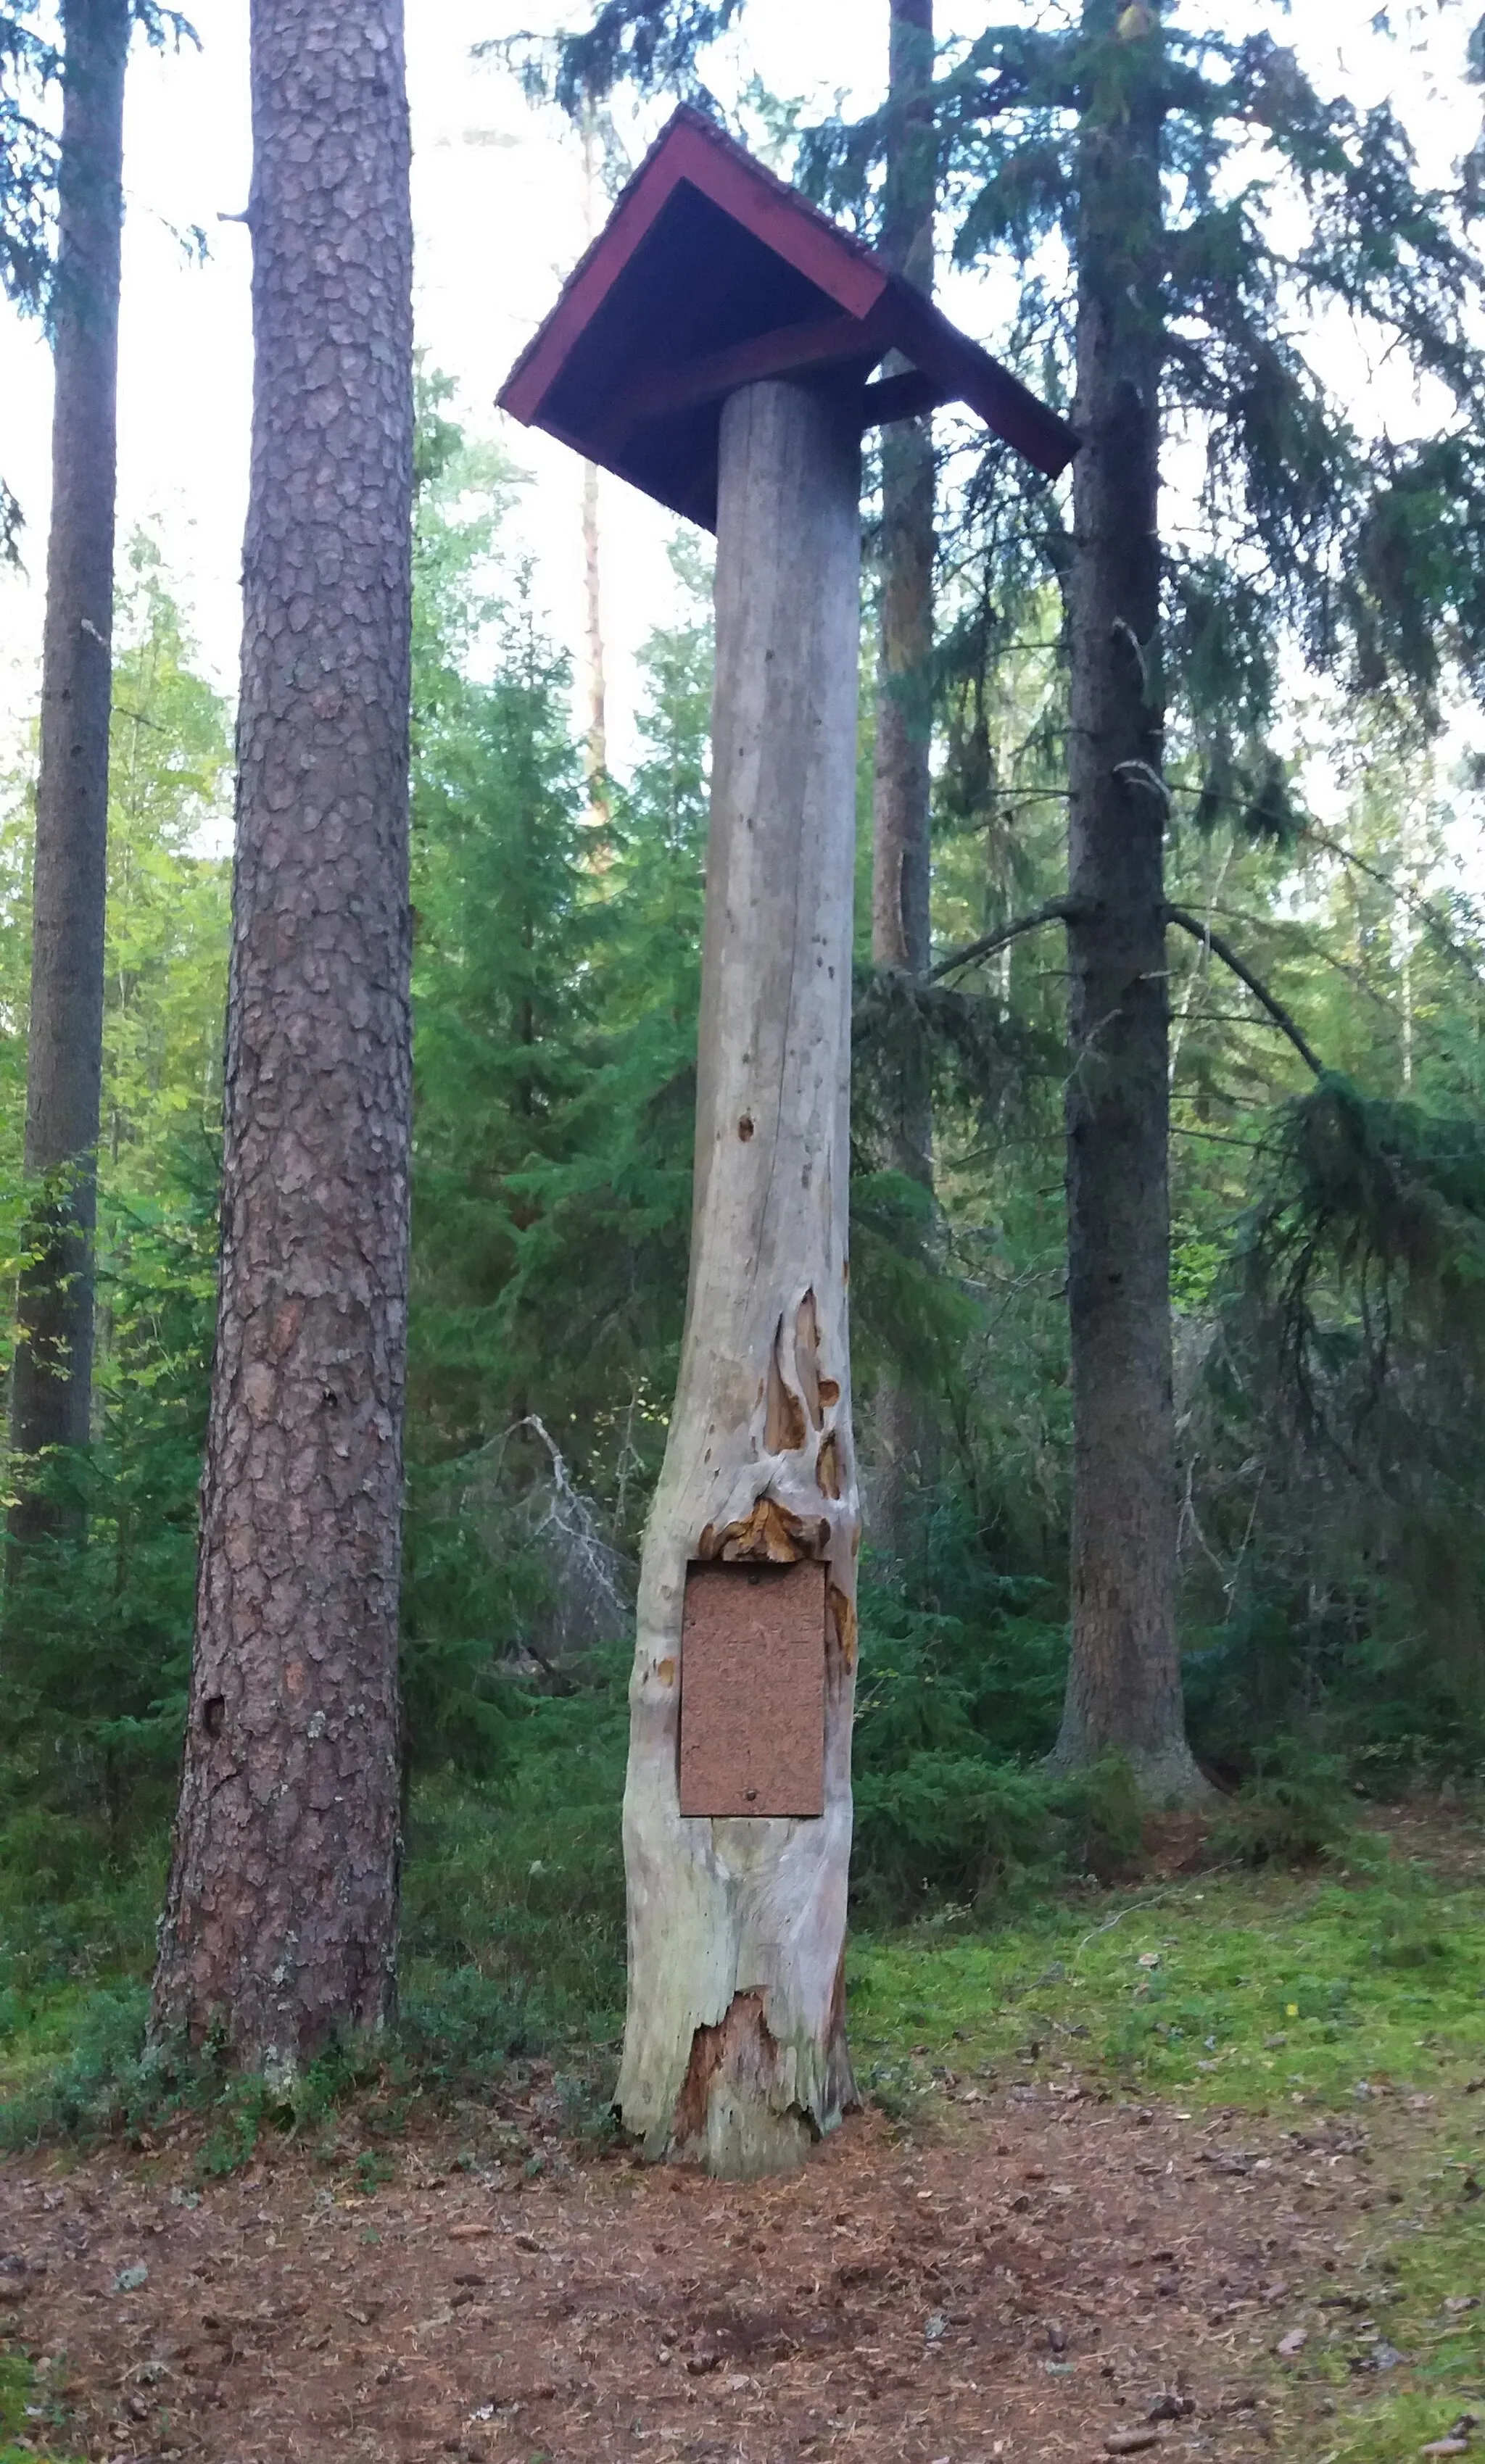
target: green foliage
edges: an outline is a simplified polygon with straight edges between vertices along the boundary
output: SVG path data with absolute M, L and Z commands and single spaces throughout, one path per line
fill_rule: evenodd
M 698 56 L 741 15 L 744 0 L 597 0 L 591 24 L 586 31 L 543 38 L 519 36 L 476 47 L 478 54 L 502 57 L 517 70 L 533 99 L 554 99 L 575 119 L 581 119 L 622 83 L 631 83 L 641 93 L 705 95 L 698 77 Z
M 193 653 L 149 542 L 134 539 L 119 610 L 112 746 L 98 1289 L 97 1439 L 85 1457 L 57 1459 L 47 1476 L 81 1511 L 66 1535 L 12 1556 L 7 1573 L 6 1646 L 0 1657 L 0 1767 L 7 1784 L 0 1859 L 54 1856 L 91 1852 L 125 1865 L 169 1810 L 188 1669 L 197 1500 L 214 1303 L 222 1006 L 229 921 L 226 864 L 201 845 L 221 824 L 231 746 L 224 704 L 193 671 Z M 0 831 L 0 872 L 8 899 L 0 947 L 8 1017 L 23 1019 L 29 947 L 28 801 L 17 794 Z M 12 1148 L 0 1200 L 11 1258 L 24 1221 L 25 1187 Z M 0 1054 L 20 1097 L 23 1038 L 17 1034 Z
M 28 1804 L 98 1823 L 110 1857 L 122 1853 L 162 1819 L 173 1790 L 188 1673 L 195 1558 L 196 1510 L 215 1287 L 214 1153 L 197 1155 L 197 1190 L 178 1189 L 174 1205 L 112 1213 L 107 1269 L 99 1286 L 110 1334 L 99 1382 L 100 1435 L 86 1458 L 61 1460 L 51 1479 L 82 1508 L 81 1527 L 11 1558 L 7 1586 L 7 1646 L 0 1680 L 6 1771 L 12 1788 Z
M 58 2440 L 46 2432 L 61 2431 L 64 2426 L 63 2409 L 33 2365 L 23 2356 L 8 2352 L 0 2341 L 0 2464 L 68 2464 Z
M 1315 1753 L 1296 1739 L 1286 1739 L 1270 1754 L 1259 1753 L 1257 1774 L 1246 1782 L 1211 1837 L 1214 1853 L 1252 1865 L 1309 1866 L 1355 1843 L 1354 1798 L 1347 1800 L 1344 1764 L 1337 1756 Z
M 1415 1103 L 1368 1097 L 1343 1079 L 1328 1078 L 1285 1110 L 1271 1146 L 1271 1186 L 1251 1220 L 1245 1246 L 1249 1270 L 1263 1288 L 1275 1292 L 1288 1319 L 1286 1336 L 1300 1380 L 1313 1388 L 1312 1363 L 1320 1337 L 1316 1312 L 1317 1296 L 1342 1288 L 1353 1296 L 1364 1331 L 1384 1346 L 1399 1304 L 1429 1314 L 1436 1326 L 1447 1311 L 1456 1335 L 1485 1275 L 1485 1121 L 1431 1114 Z
M 0 289 L 19 305 L 34 313 L 43 303 L 50 262 L 50 222 L 55 173 L 55 140 L 40 113 L 43 97 L 60 72 L 60 57 L 33 0 L 12 0 L 0 15 Z

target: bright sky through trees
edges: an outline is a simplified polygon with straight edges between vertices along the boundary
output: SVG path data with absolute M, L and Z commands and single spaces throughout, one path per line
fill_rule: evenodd
M 250 154 L 244 0 L 196 0 L 201 55 L 141 53 L 131 72 L 126 175 L 129 200 L 121 383 L 121 537 L 141 521 L 154 526 L 213 671 L 233 688 L 251 382 L 247 232 L 230 217 L 245 205 Z M 581 19 L 571 0 L 411 0 L 408 27 L 413 120 L 419 340 L 427 358 L 457 379 L 459 414 L 476 429 L 496 424 L 490 404 L 499 382 L 585 242 L 580 151 L 552 117 L 534 113 L 499 71 L 471 62 L 471 45 L 487 36 Z M 1481 98 L 1462 80 L 1463 43 L 1475 11 L 1454 0 L 1391 0 L 1392 40 L 1374 31 L 1371 0 L 1256 0 L 1250 16 L 1297 47 L 1322 92 L 1342 88 L 1362 106 L 1391 91 L 1432 148 L 1440 176 L 1477 134 Z M 870 107 L 885 77 L 886 0 L 750 0 L 743 35 L 717 54 L 715 88 L 728 101 L 750 77 L 822 113 L 843 93 L 849 108 Z M 0 313 L 7 475 L 26 506 L 26 577 L 0 577 L 0 748 L 8 748 L 35 707 L 52 372 L 40 336 Z M 634 650 L 671 602 L 667 517 L 617 483 L 604 483 L 612 756 L 622 769 L 633 754 Z M 556 632 L 576 650 L 582 632 L 579 475 L 569 455 L 543 438 L 513 433 L 517 459 L 540 480 L 521 514 Z M 1061 0 L 967 0 L 942 13 L 957 32 L 1015 18 L 1056 20 Z M 953 285 L 945 304 L 971 331 L 990 331 L 994 305 L 968 283 Z M 190 261 L 181 235 L 204 229 L 211 253 L 204 268 Z M 1231 31 L 1230 11 L 1208 0 L 1213 19 Z

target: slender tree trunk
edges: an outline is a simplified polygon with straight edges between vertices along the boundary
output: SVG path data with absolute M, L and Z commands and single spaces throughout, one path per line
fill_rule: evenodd
M 853 429 L 825 394 L 767 382 L 733 396 L 721 419 L 713 774 L 697 1129 L 697 1177 L 687 1323 L 667 1453 L 643 1549 L 624 1834 L 629 1899 L 629 2013 L 617 2104 L 650 2155 L 698 2156 L 716 2173 L 745 2176 L 792 2167 L 853 2097 L 844 2029 L 842 1977 L 852 1813 L 850 1774 L 858 1522 L 852 1432 L 847 1316 L 851 940 L 859 578 L 859 454 Z M 683 1699 L 682 1621 L 689 1563 L 822 1564 L 824 1812 L 817 1819 L 681 1817 L 676 1769 Z
M 195 1645 L 182 1793 L 153 2003 L 157 2035 L 222 2034 L 240 2063 L 288 2074 L 340 2027 L 376 2025 L 392 2010 L 399 1862 L 397 1655 L 410 1137 L 408 809 L 412 429 L 409 155 L 401 0 L 254 0 L 252 15 L 255 388 L 248 529 L 233 934 L 228 1009 L 221 1288 L 204 1491 Z
M 585 735 L 585 756 L 590 815 L 594 825 L 607 825 L 610 816 L 607 726 L 606 649 L 602 617 L 600 514 L 600 475 L 597 464 L 587 462 L 584 473 L 583 519 L 587 671 L 587 705 Z
M 930 418 L 890 425 L 882 436 L 882 589 L 875 747 L 872 945 L 875 963 L 921 977 L 930 962 L 930 772 L 934 628 L 935 470 Z M 888 142 L 881 253 L 926 295 L 933 291 L 938 165 L 932 91 L 934 68 L 933 0 L 891 0 Z M 909 1544 L 913 1496 L 930 1474 L 933 1429 L 926 1399 L 887 1375 L 873 1397 L 872 1538 L 898 1554 Z M 933 1115 L 925 1050 L 906 1056 L 883 1144 L 886 1164 L 931 1189 L 933 1178 Z
M 600 472 L 597 464 L 589 459 L 584 465 L 583 531 L 585 564 L 585 608 L 587 707 L 585 733 L 586 770 L 591 821 L 605 828 L 610 820 L 607 722 L 606 651 L 602 612 L 600 511 Z M 584 118 L 582 130 L 586 237 L 590 246 L 598 227 L 598 143 L 590 105 Z
M 25 1162 L 45 1185 L 30 1228 L 31 1260 L 19 1277 L 11 1421 L 21 1492 L 11 1520 L 16 1539 L 35 1538 L 55 1524 L 55 1508 L 29 1485 L 26 1461 L 53 1448 L 85 1446 L 90 1434 L 96 1169 L 100 1103 L 116 472 L 117 365 L 122 224 L 122 108 L 130 20 L 129 0 L 67 0 L 63 10 L 65 70 L 54 323 L 55 392 L 35 847 Z
M 1168 1023 L 1163 850 L 1167 801 L 1163 781 L 1164 717 L 1160 668 L 1160 448 L 1163 61 L 1158 30 L 1138 37 L 1138 53 L 1119 39 L 1119 0 L 1085 0 L 1084 35 L 1094 51 L 1079 146 L 1077 372 L 1074 558 L 1069 587 L 1072 643 L 1070 920 L 1072 1067 L 1067 1097 L 1070 1318 L 1075 1426 L 1072 1660 L 1056 1765 L 1081 1769 L 1108 1750 L 1123 1752 L 1149 1799 L 1188 1801 L 1207 1793 L 1186 1741 L 1175 1623 L 1177 1508 L 1169 1298 Z

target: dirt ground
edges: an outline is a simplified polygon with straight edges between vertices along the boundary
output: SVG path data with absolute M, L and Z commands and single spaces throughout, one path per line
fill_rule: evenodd
M 74 2441 L 97 2458 L 222 2464 L 591 2464 L 639 2456 L 695 2464 L 780 2464 L 836 2457 L 924 2464 L 1018 2464 L 1164 2450 L 1236 2463 L 1272 2448 L 1270 2392 L 1285 2369 L 1275 2353 L 1302 2290 L 1345 2268 L 1368 2189 L 1366 2135 L 1342 2118 L 1291 2132 L 1233 2116 L 1209 2120 L 1117 2104 L 1071 2086 L 956 2102 L 912 2145 L 877 2114 L 857 2117 L 796 2178 L 744 2189 L 615 2158 L 551 2162 L 541 2179 L 455 2169 L 456 2143 L 409 2147 L 393 2184 L 362 2199 L 292 2150 L 192 2192 L 185 2149 L 136 2160 L 12 2160 L 0 2167 L 0 2321 L 66 2383 Z

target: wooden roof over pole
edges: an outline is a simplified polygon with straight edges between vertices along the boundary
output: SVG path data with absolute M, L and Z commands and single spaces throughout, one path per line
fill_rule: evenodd
M 537 426 L 703 527 L 715 528 L 720 407 L 728 394 L 761 378 L 810 375 L 858 390 L 863 429 L 959 400 L 1040 471 L 1053 477 L 1071 460 L 1077 440 L 1067 424 L 871 251 L 765 168 L 703 113 L 683 105 L 668 123 L 509 377 L 499 403 L 522 424 Z M 874 369 L 892 351 L 910 363 L 903 372 L 870 382 Z

